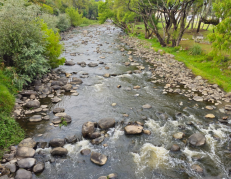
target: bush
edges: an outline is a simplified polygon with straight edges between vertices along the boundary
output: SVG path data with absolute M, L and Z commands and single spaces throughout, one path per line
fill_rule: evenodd
M 190 54 L 193 55 L 201 55 L 202 54 L 202 50 L 201 46 L 200 46 L 197 44 L 193 46 L 190 50 Z
M 42 6 L 41 10 L 46 13 L 53 14 L 54 12 L 52 7 L 48 5 L 44 4 L 42 4 Z
M 55 33 L 52 29 L 48 29 L 47 24 L 43 22 L 41 22 L 41 29 L 44 33 L 45 34 L 44 36 L 46 43 L 44 54 L 46 58 L 48 61 L 49 65 L 53 68 L 57 67 L 65 62 L 65 58 L 58 59 L 61 54 L 63 49 L 63 45 L 59 43 L 61 42 L 59 41 L 61 37 L 60 37 L 59 33 Z
M 59 21 L 59 18 L 57 16 L 49 14 L 43 13 L 40 17 L 47 25 L 49 29 L 52 29 L 55 33 L 58 32 L 57 26 Z
M 4 113 L 3 112 L 7 113 L 11 113 L 14 106 L 14 101 L 15 103 L 14 97 L 9 91 L 7 87 L 1 84 L 0 85 L 0 113 Z
M 70 17 L 66 14 L 61 14 L 57 17 L 59 18 L 57 25 L 57 28 L 62 32 L 68 30 L 66 29 L 70 28 L 71 24 Z
M 24 131 L 20 128 L 19 124 L 12 118 L 8 116 L 8 115 L 4 113 L 0 113 L 0 124 L 1 128 L 0 133 L 0 156 L 3 154 L 4 150 L 5 150 L 12 145 L 18 144 L 25 136 L 25 135 Z
M 78 13 L 78 9 L 76 9 L 73 7 L 69 8 L 68 9 L 67 7 L 66 12 L 69 16 L 71 21 L 71 25 L 76 26 L 77 26 L 81 25 L 83 20 L 82 18 L 82 14 L 80 14 Z

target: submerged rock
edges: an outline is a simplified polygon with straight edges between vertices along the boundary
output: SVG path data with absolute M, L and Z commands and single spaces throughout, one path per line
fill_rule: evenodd
M 149 104 L 146 104 L 141 107 L 144 109 L 149 109 L 153 107 Z
M 40 115 L 35 115 L 29 118 L 30 123 L 31 122 L 37 122 L 42 121 L 42 116 Z
M 90 158 L 92 162 L 98 165 L 102 165 L 101 166 L 106 164 L 107 160 L 107 156 L 93 151 L 91 154 L 91 158 Z
M 196 133 L 192 135 L 191 135 L 188 140 L 191 145 L 196 146 L 201 146 L 205 144 L 206 140 L 205 136 L 200 133 Z

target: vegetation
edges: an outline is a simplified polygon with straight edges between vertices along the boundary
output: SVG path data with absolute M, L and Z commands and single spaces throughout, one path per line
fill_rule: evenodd
M 73 8 L 75 7 L 71 7 L 66 9 L 66 14 L 68 14 L 70 18 L 71 24 L 71 25 L 76 26 L 77 26 L 81 25 L 83 20 L 82 19 L 82 14 L 79 14 L 78 9 Z
M 62 117 L 61 119 L 61 123 L 59 125 L 60 129 L 62 126 L 67 126 L 67 124 L 66 120 Z

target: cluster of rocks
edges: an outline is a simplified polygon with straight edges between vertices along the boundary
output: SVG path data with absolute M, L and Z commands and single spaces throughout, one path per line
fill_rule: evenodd
M 66 92 L 70 92 L 73 96 L 77 96 L 79 95 L 77 91 L 78 85 L 82 84 L 84 82 L 79 78 L 75 77 L 69 78 L 73 74 L 68 74 L 65 72 L 61 70 L 56 70 L 58 71 L 53 71 L 42 77 L 42 79 L 34 81 L 30 87 L 26 90 L 24 90 L 17 95 L 16 103 L 15 104 L 14 117 L 19 118 L 24 118 L 29 114 L 36 114 L 29 119 L 29 121 L 34 122 L 38 122 L 44 119 L 45 120 L 49 120 L 49 116 L 47 115 L 48 107 L 47 105 L 41 105 L 40 103 L 40 99 L 45 98 L 50 98 L 52 103 L 57 103 L 63 100 L 59 97 Z M 69 77 L 61 77 L 65 74 L 65 75 Z M 74 75 L 77 72 L 73 72 Z M 72 86 L 75 85 L 77 86 Z
M 178 93 L 187 96 L 187 97 L 196 101 L 209 101 L 217 105 L 222 103 L 222 101 L 229 102 L 231 101 L 231 93 L 226 93 L 219 88 L 217 84 L 210 84 L 200 76 L 194 76 L 190 69 L 186 68 L 183 62 L 180 62 L 174 59 L 174 55 L 168 54 L 162 54 L 161 51 L 155 52 L 152 48 L 148 49 L 143 46 L 140 40 L 126 36 L 125 39 L 123 36 L 119 39 L 134 49 L 133 50 L 133 55 L 144 58 L 143 59 L 154 66 L 149 68 L 152 72 L 152 83 L 166 83 L 163 92 L 164 94 L 171 93 Z M 131 65 L 127 61 L 125 65 Z M 140 66 L 137 63 L 136 66 Z M 120 50 L 123 51 L 123 49 Z

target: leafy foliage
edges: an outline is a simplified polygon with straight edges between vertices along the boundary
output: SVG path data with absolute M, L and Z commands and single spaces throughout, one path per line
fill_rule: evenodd
M 79 14 L 78 9 L 73 8 L 75 7 L 69 7 L 71 8 L 67 8 L 66 11 L 66 12 L 69 16 L 71 21 L 71 25 L 76 26 L 80 25 L 80 23 L 81 25 L 83 20 L 82 19 L 82 14 Z
M 40 16 L 40 20 L 41 18 L 44 22 L 45 23 L 46 23 L 49 29 L 52 29 L 56 34 L 58 31 L 58 27 L 59 17 L 58 17 L 54 15 L 44 13 Z
M 57 28 L 62 32 L 65 31 L 71 27 L 71 23 L 70 18 L 68 15 L 64 14 L 60 14 L 58 17 L 59 19 L 57 24 Z
M 42 11 L 43 11 L 50 14 L 53 14 L 54 12 L 52 7 L 48 5 L 44 4 L 42 4 L 42 9 L 41 7 Z

